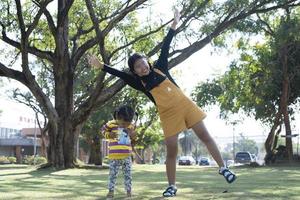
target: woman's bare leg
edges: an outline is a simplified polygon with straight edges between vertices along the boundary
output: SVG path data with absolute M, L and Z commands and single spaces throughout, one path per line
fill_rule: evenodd
M 169 184 L 170 185 L 175 185 L 176 175 L 176 161 L 178 149 L 178 134 L 175 135 L 167 138 L 166 137 L 165 141 L 167 149 L 166 167 L 166 171 Z
M 217 163 L 219 167 L 224 167 L 224 162 L 221 155 L 219 150 L 215 142 L 212 137 L 211 137 L 204 124 L 202 121 L 200 121 L 193 126 L 191 127 L 194 131 L 198 137 L 206 146 L 208 150 L 214 159 Z

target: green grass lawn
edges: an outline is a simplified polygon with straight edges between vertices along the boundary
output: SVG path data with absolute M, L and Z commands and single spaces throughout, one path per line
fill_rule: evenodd
M 238 176 L 237 181 L 230 185 L 226 183 L 223 177 L 217 174 L 217 168 L 204 168 L 197 166 L 178 167 L 177 172 L 177 179 L 178 195 L 173 198 L 168 198 L 173 200 L 184 199 L 226 199 L 233 200 L 256 199 L 300 199 L 300 166 L 292 166 L 265 167 L 255 168 L 232 168 Z M 33 167 L 24 165 L 0 165 L 0 199 L 78 199 L 104 199 L 107 192 L 106 187 L 107 183 L 108 169 L 72 169 L 57 171 L 47 169 L 41 170 L 37 170 Z M 163 199 L 160 195 L 167 185 L 164 165 L 133 165 L 133 200 L 148 199 L 150 200 Z M 120 174 L 118 180 L 117 188 L 115 192 L 115 199 L 123 199 L 125 196 L 122 173 Z M 229 191 L 226 193 L 221 193 L 225 190 Z

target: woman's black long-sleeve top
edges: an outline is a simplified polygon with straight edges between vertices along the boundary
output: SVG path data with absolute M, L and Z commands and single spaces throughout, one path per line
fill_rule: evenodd
M 150 71 L 148 75 L 141 77 L 121 71 L 117 70 L 106 65 L 104 65 L 103 71 L 116 76 L 120 78 L 127 84 L 135 89 L 140 91 L 147 95 L 151 101 L 155 103 L 155 101 L 153 97 L 149 91 L 158 85 L 167 78 L 171 81 L 177 86 L 177 85 L 169 73 L 168 66 L 168 59 L 170 44 L 174 35 L 175 31 L 172 29 L 170 29 L 166 37 L 164 38 L 162 47 L 161 48 L 161 52 L 158 60 L 155 62 L 153 67 L 158 69 L 163 72 L 166 76 L 166 77 L 160 74 L 159 74 L 152 69 L 150 69 Z

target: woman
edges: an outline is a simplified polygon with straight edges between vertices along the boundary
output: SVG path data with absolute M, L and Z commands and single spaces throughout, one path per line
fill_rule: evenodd
M 102 69 L 104 71 L 121 78 L 127 84 L 137 90 L 141 91 L 149 97 L 152 102 L 154 102 L 158 110 L 165 138 L 165 141 L 167 148 L 166 171 L 168 179 L 169 185 L 163 193 L 164 197 L 176 196 L 177 189 L 175 185 L 176 171 L 176 160 L 178 148 L 178 134 L 187 129 L 191 128 L 202 142 L 205 144 L 208 150 L 220 168 L 219 173 L 223 175 L 228 183 L 232 183 L 236 178 L 235 174 L 225 167 L 223 160 L 216 144 L 208 132 L 203 122 L 206 115 L 200 108 L 187 97 L 183 93 L 177 85 L 169 73 L 168 68 L 168 57 L 170 44 L 175 32 L 178 21 L 179 23 L 180 15 L 177 9 L 174 14 L 174 20 L 168 33 L 163 42 L 159 59 L 155 62 L 154 67 L 150 64 L 145 56 L 136 53 L 129 57 L 128 64 L 132 75 L 112 68 L 102 63 L 94 56 L 89 57 L 89 62 L 91 66 Z

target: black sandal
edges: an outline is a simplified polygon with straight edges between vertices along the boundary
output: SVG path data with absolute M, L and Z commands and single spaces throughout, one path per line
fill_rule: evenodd
M 219 174 L 223 175 L 225 179 L 228 183 L 231 183 L 235 181 L 236 179 L 236 175 L 227 168 L 224 169 L 219 171 Z
M 171 197 L 176 196 L 177 188 L 176 188 L 173 186 L 169 186 L 163 193 L 163 197 Z

